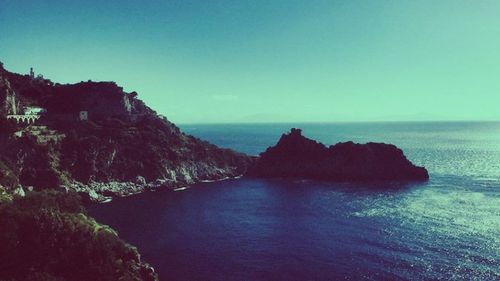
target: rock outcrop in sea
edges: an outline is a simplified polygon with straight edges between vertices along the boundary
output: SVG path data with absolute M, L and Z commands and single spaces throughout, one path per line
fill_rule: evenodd
M 385 181 L 423 181 L 428 180 L 429 176 L 426 168 L 415 166 L 406 158 L 402 150 L 391 144 L 377 143 L 358 144 L 351 142 L 338 143 L 329 147 L 303 136 L 301 130 L 293 128 L 290 133 L 283 134 L 277 144 L 263 152 L 248 174 L 249 176 L 269 178 L 299 178 L 325 180 L 339 182 L 362 182 Z

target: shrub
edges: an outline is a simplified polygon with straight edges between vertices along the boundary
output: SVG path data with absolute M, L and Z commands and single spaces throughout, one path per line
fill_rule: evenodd
M 31 192 L 24 198 L 17 198 L 10 202 L 0 205 L 0 262 L 0 280 L 99 280 L 155 280 L 156 276 L 150 273 L 146 273 L 135 248 L 123 242 L 111 228 L 100 224 L 86 214 L 79 196 L 73 193 L 62 193 L 54 191 Z

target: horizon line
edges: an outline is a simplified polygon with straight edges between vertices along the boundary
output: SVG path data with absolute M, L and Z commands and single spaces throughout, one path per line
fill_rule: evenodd
M 372 121 L 261 121 L 249 122 L 245 121 L 239 122 L 175 122 L 168 120 L 176 125 L 248 125 L 257 124 L 262 125 L 295 124 L 352 124 L 359 123 L 357 124 L 366 123 L 500 123 L 500 120 L 404 120 Z

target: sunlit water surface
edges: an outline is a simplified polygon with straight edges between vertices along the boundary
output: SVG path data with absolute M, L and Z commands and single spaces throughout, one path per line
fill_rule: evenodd
M 328 124 L 220 125 L 187 125 L 181 127 L 185 132 L 210 141 L 220 146 L 255 155 L 276 142 L 280 135 L 293 126 L 302 127 L 304 135 L 328 144 L 350 140 L 361 142 L 375 141 L 392 143 L 403 149 L 410 160 L 427 168 L 432 176 L 428 183 L 394 187 L 389 190 L 384 186 L 358 186 L 309 181 L 238 179 L 214 183 L 197 184 L 186 190 L 177 192 L 162 191 L 118 199 L 110 203 L 94 206 L 89 210 L 98 220 L 117 229 L 122 237 L 138 247 L 144 258 L 154 266 L 162 280 L 443 280 L 500 280 L 500 123 L 477 123 L 406 123 Z

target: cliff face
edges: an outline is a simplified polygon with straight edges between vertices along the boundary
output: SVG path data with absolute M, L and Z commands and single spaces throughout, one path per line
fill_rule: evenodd
M 290 133 L 282 135 L 276 146 L 268 148 L 260 157 L 255 166 L 250 170 L 249 175 L 261 177 L 304 178 L 346 182 L 361 181 L 414 181 L 427 180 L 429 177 L 426 168 L 414 166 L 404 155 L 402 151 L 393 145 L 378 143 L 356 144 L 352 142 L 340 143 L 329 147 L 303 136 L 300 129 L 292 129 Z
M 6 115 L 11 114 L 17 114 L 18 108 L 18 104 L 16 100 L 16 96 L 10 85 L 10 81 L 3 77 L 0 77 L 0 101 L 2 105 L 0 108 L 0 114 Z
M 83 111 L 87 111 L 90 120 L 100 120 L 112 117 L 118 118 L 129 119 L 138 114 L 153 114 L 154 112 L 145 107 L 143 103 L 136 98 L 136 94 L 125 93 L 122 88 L 117 85 L 113 82 L 93 82 L 92 81 L 68 85 L 57 85 L 53 88 L 54 94 L 48 98 L 43 104 L 51 114 L 66 114 L 70 115 Z
M 0 67 L 0 108 L 4 109 L 0 115 L 0 184 L 9 189 L 15 188 L 17 184 L 32 186 L 37 190 L 62 186 L 68 189 L 87 192 L 96 191 L 99 198 L 103 194 L 111 195 L 116 194 L 123 195 L 163 186 L 174 188 L 204 180 L 215 180 L 242 175 L 253 160 L 249 156 L 226 149 L 221 149 L 213 145 L 183 133 L 172 123 L 158 115 L 137 98 L 137 93 L 127 93 L 113 82 L 84 82 L 68 85 L 53 84 L 49 80 L 11 73 Z M 22 109 L 27 106 L 38 106 L 47 110 L 35 124 L 17 124 L 5 118 L 13 112 L 6 109 L 12 108 L 11 96 L 15 96 L 18 114 L 23 114 Z M 88 120 L 79 121 L 79 114 L 82 110 L 88 113 Z M 23 136 L 14 137 L 16 131 Z
M 176 188 L 204 180 L 217 180 L 244 174 L 253 160 L 246 155 L 226 149 L 221 149 L 209 143 L 184 134 L 172 123 L 158 115 L 137 98 L 137 93 L 127 93 L 113 82 L 85 82 L 69 85 L 55 84 L 48 80 L 9 72 L 0 66 L 0 280 L 159 280 L 151 266 L 142 261 L 137 250 L 120 239 L 111 228 L 99 224 L 89 217 L 80 203 L 81 198 L 74 190 L 84 196 L 83 200 L 99 201 L 113 195 L 127 195 L 160 187 Z M 45 111 L 32 123 L 19 123 L 11 119 L 28 112 L 27 107 L 41 107 Z M 81 120 L 81 111 L 86 113 L 86 120 Z
M 187 184 L 200 180 L 218 179 L 229 176 L 235 176 L 244 173 L 250 159 L 244 155 L 228 150 L 220 149 L 215 146 L 190 136 L 185 135 L 175 126 L 152 116 L 148 116 L 138 122 L 130 123 L 119 120 L 111 120 L 99 122 L 67 123 L 60 123 L 53 127 L 67 134 L 60 144 L 60 163 L 71 176 L 81 182 L 98 181 L 130 181 L 141 175 L 148 182 L 158 179 L 181 182 Z

